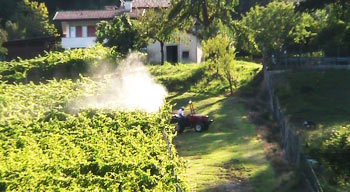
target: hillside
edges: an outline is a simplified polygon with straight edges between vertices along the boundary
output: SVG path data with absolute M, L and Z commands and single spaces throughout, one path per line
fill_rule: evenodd
M 305 149 L 311 157 L 322 163 L 325 171 L 318 173 L 323 183 L 325 190 L 330 191 L 349 191 L 349 184 L 348 180 L 350 177 L 349 173 L 350 167 L 347 162 L 349 145 L 347 141 L 350 137 L 348 132 L 350 109 L 349 110 L 350 102 L 350 84 L 349 86 L 350 75 L 350 71 L 342 71 L 330 70 L 328 71 L 300 72 L 287 73 L 278 75 L 274 78 L 276 94 L 279 98 L 284 111 L 289 115 L 292 121 L 301 129 L 305 142 Z M 303 121 L 310 121 L 316 125 L 310 128 L 303 126 Z M 329 182 L 332 185 L 325 184 Z
M 216 77 L 210 77 L 211 74 L 206 70 L 206 64 L 184 64 L 157 66 L 150 67 L 151 72 L 156 75 L 157 79 L 165 84 L 171 92 L 170 93 L 168 99 L 177 109 L 181 106 L 185 106 L 185 114 L 189 113 L 188 101 L 192 100 L 197 113 L 209 115 L 214 121 L 209 130 L 201 133 L 197 133 L 192 129 L 187 129 L 183 134 L 179 135 L 175 138 L 175 144 L 180 156 L 185 159 L 187 166 L 183 174 L 184 178 L 189 184 L 189 189 L 196 191 L 263 191 L 270 192 L 278 189 L 286 191 L 293 191 L 292 185 L 286 182 L 282 185 L 283 180 L 291 177 L 291 175 L 281 177 L 282 175 L 278 173 L 266 157 L 265 144 L 257 130 L 257 126 L 248 119 L 249 110 L 246 103 L 254 103 L 254 97 L 250 97 L 244 96 L 253 90 L 252 84 L 253 80 L 261 70 L 261 65 L 253 63 L 240 61 L 234 61 L 236 65 L 232 70 L 240 71 L 239 82 L 239 86 L 235 91 L 235 96 L 229 96 L 225 94 L 229 92 L 228 84 L 223 79 Z M 295 182 L 298 182 L 295 177 Z
M 277 178 L 276 172 L 266 157 L 265 145 L 256 127 L 248 118 L 247 103 L 252 103 L 255 98 L 243 96 L 253 91 L 252 83 L 261 69 L 261 65 L 242 61 L 234 61 L 232 70 L 239 72 L 238 83 L 234 96 L 228 96 L 228 84 L 224 79 L 209 72 L 206 64 L 172 64 L 149 66 L 148 68 L 157 81 L 165 85 L 170 92 L 165 106 L 158 113 L 126 112 L 104 109 L 85 108 L 75 108 L 89 100 L 83 99 L 96 94 L 99 100 L 109 99 L 100 92 L 108 81 L 86 76 L 94 74 L 82 69 L 92 69 L 86 66 L 98 67 L 101 63 L 100 57 L 109 59 L 110 51 L 100 48 L 101 54 L 96 58 L 94 49 L 82 51 L 74 50 L 65 55 L 53 53 L 30 60 L 15 61 L 1 68 L 4 79 L 11 79 L 13 84 L 3 81 L 1 85 L 0 98 L 0 105 L 3 109 L 0 113 L 0 129 L 2 133 L 1 148 L 0 190 L 12 191 L 18 189 L 23 191 L 32 190 L 54 191 L 63 187 L 68 190 L 108 190 L 112 189 L 138 191 L 173 191 L 177 187 L 187 190 L 204 191 L 225 191 L 230 190 L 253 191 L 271 191 L 281 187 L 282 180 Z M 169 103 L 177 110 L 181 106 L 186 106 L 189 100 L 193 101 L 197 112 L 208 115 L 215 120 L 207 132 L 196 133 L 191 129 L 186 130 L 182 135 L 173 135 L 174 125 L 169 125 L 171 110 Z M 62 75 L 60 80 L 52 79 L 58 66 L 82 75 L 76 76 Z M 37 84 L 28 83 L 31 70 L 46 72 L 41 81 L 37 79 Z M 106 78 L 120 75 L 120 72 L 107 75 Z M 76 62 L 84 68 L 74 68 Z M 165 137 L 171 142 L 168 147 Z M 173 154 L 169 156 L 169 146 Z M 121 66 L 120 62 L 112 66 Z M 186 114 L 190 109 L 186 108 Z

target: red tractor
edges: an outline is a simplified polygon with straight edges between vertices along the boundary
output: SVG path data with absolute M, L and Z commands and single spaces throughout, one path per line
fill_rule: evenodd
M 192 101 L 189 101 L 189 104 L 191 113 L 182 118 L 180 118 L 177 114 L 173 114 L 172 117 L 171 122 L 173 123 L 177 123 L 176 131 L 178 131 L 178 133 L 182 133 L 184 130 L 184 129 L 188 127 L 193 128 L 196 132 L 200 132 L 204 131 L 208 129 L 210 124 L 214 121 L 212 119 L 211 121 L 207 115 L 196 114 L 194 109 Z

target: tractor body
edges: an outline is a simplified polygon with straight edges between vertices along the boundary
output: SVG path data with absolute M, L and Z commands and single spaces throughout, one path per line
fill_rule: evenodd
M 195 128 L 193 129 L 197 132 L 201 132 L 204 131 L 208 129 L 210 124 L 214 121 L 212 120 L 210 120 L 208 115 L 196 114 L 194 109 L 192 101 L 189 102 L 190 106 L 191 113 L 187 115 L 183 118 L 180 118 L 177 114 L 173 114 L 172 117 L 171 122 L 173 123 L 177 123 L 176 131 L 178 131 L 178 133 L 182 133 L 183 132 L 185 128 Z

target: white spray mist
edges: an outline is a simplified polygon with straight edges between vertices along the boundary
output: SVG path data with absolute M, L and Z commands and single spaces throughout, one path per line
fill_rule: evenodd
M 100 87 L 98 92 L 94 95 L 83 99 L 75 103 L 79 105 L 74 107 L 81 109 L 89 108 L 102 109 L 109 109 L 127 111 L 131 111 L 158 112 L 162 105 L 168 92 L 164 86 L 156 82 L 142 61 L 140 54 L 136 53 L 132 53 L 120 64 L 114 73 L 107 78 L 104 79 L 103 83 L 99 83 L 104 87 Z

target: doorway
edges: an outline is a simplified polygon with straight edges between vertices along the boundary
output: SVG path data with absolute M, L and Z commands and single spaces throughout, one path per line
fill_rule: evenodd
M 167 61 L 173 63 L 177 63 L 178 61 L 178 46 L 176 45 L 172 45 L 174 46 L 166 46 L 166 55 Z

